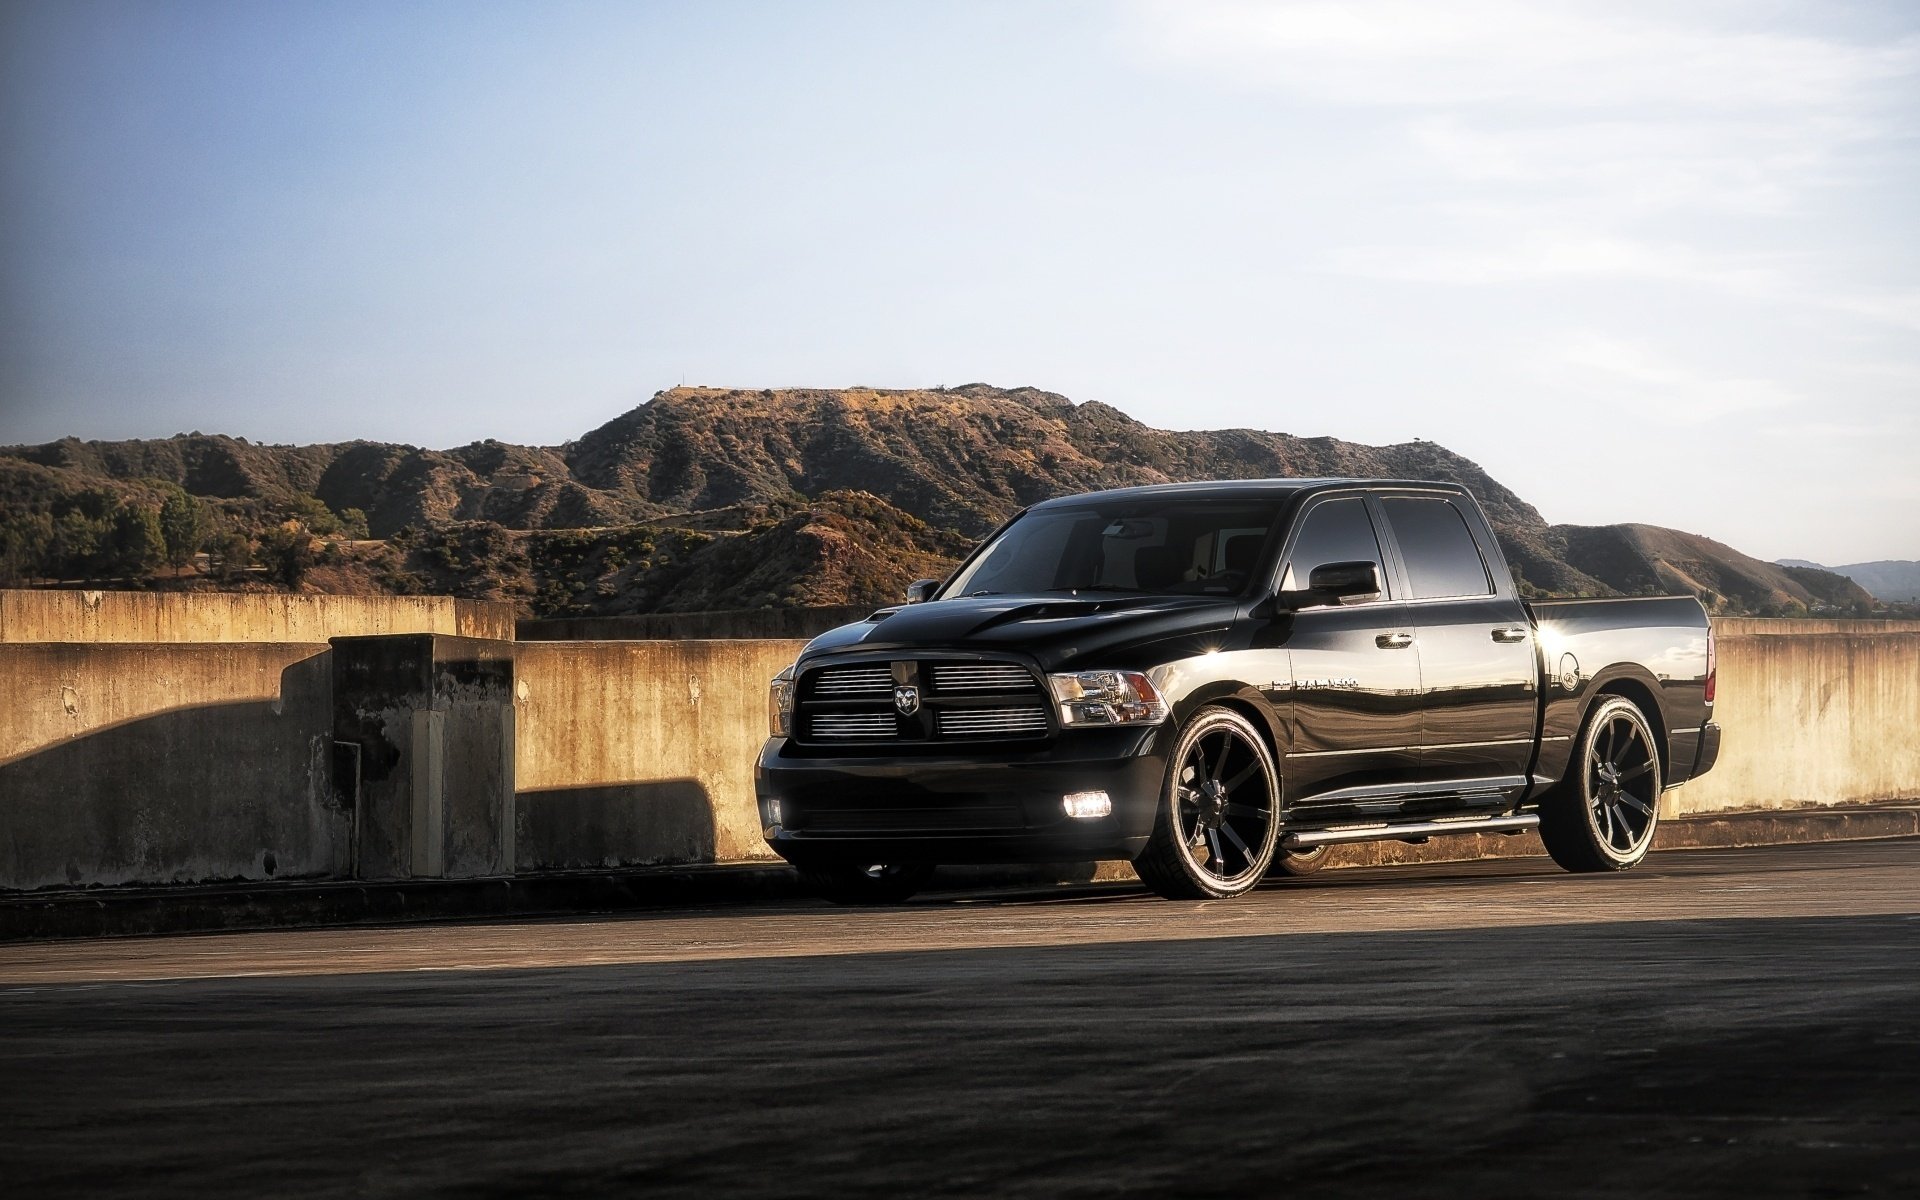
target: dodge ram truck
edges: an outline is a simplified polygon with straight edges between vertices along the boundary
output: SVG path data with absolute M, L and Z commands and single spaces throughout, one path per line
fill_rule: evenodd
M 903 603 L 817 637 L 770 684 L 770 736 L 756 764 L 756 791 L 765 840 L 829 900 L 893 904 L 916 893 L 939 863 L 1131 861 L 1145 884 L 1167 898 L 1232 898 L 1273 874 L 1308 874 L 1342 843 L 1536 831 L 1555 862 L 1571 872 L 1624 871 L 1646 856 L 1659 821 L 1661 792 L 1709 770 L 1719 751 L 1714 638 L 1706 611 L 1692 596 L 1523 602 L 1490 525 L 1470 492 L 1453 484 L 1362 479 L 1284 479 L 1147 486 L 1051 499 L 1019 513 L 979 546 L 948 579 L 914 582 Z

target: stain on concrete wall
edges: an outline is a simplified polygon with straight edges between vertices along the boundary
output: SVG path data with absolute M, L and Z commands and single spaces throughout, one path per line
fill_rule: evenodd
M 516 649 L 516 677 L 520 695 L 516 763 L 518 862 L 521 870 L 665 863 L 754 861 L 774 858 L 761 839 L 752 783 L 753 765 L 767 734 L 766 696 L 769 679 L 798 656 L 802 641 L 522 642 Z
M 434 597 L 111 592 L 52 590 L 0 590 L 0 643 L 193 643 L 276 642 L 321 643 L 334 636 L 427 633 L 510 640 L 515 635 L 512 605 Z
M 348 870 L 350 819 L 331 793 L 329 649 L 323 644 L 274 645 L 19 645 L 0 647 L 0 685 L 9 699 L 0 708 L 0 888 L 341 876 Z
M 1721 755 L 1713 772 L 1668 794 L 1665 815 L 1814 806 L 1920 797 L 1920 628 L 1909 622 L 1865 622 L 1862 629 L 1849 622 L 1799 621 L 1722 622 L 1718 648 L 1719 682 L 1715 718 L 1724 728 Z

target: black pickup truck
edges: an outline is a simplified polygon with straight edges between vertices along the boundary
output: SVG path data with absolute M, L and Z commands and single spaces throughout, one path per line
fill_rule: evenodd
M 771 735 L 757 763 L 756 787 L 766 841 L 829 898 L 848 903 L 893 903 L 914 894 L 938 863 L 1129 859 L 1149 886 L 1168 898 L 1230 898 L 1272 873 L 1310 873 L 1340 843 L 1533 830 L 1568 871 L 1625 870 L 1648 852 L 1664 791 L 1711 768 L 1718 751 L 1713 632 L 1693 597 L 1524 602 L 1478 503 L 1454 484 L 1357 479 L 1212 482 L 1143 487 L 1059 498 L 1025 510 L 987 539 L 948 580 L 915 582 L 904 604 L 817 637 L 771 685 Z

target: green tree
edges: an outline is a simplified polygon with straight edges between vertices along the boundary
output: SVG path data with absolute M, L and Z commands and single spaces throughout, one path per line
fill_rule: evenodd
M 313 534 L 324 536 L 339 533 L 341 529 L 340 518 L 318 497 L 300 492 L 277 506 L 285 517 L 303 524 Z
M 159 523 L 164 544 L 166 561 L 176 567 L 188 565 L 208 537 L 208 522 L 201 502 L 176 485 L 169 484 L 159 514 Z
M 234 582 L 244 578 L 253 560 L 253 549 L 251 541 L 245 533 L 238 530 L 230 530 L 214 537 L 210 544 L 210 569 L 223 581 Z
M 107 521 L 77 508 L 59 515 L 54 522 L 52 541 L 47 552 L 47 574 L 58 579 L 91 578 L 101 569 L 104 549 L 108 539 Z
M 166 559 L 167 549 L 158 513 L 154 510 L 138 504 L 123 504 L 114 511 L 110 523 L 102 566 L 107 574 L 122 577 L 137 577 L 145 575 Z
M 48 561 L 54 535 L 54 520 L 47 512 L 15 513 L 0 521 L 0 583 L 20 583 L 52 573 Z
M 367 540 L 370 536 L 367 514 L 359 508 L 349 507 L 340 511 L 339 518 L 341 532 L 349 539 Z
M 292 521 L 269 531 L 261 537 L 258 558 L 274 580 L 289 588 L 297 588 L 315 561 L 312 534 L 299 521 Z

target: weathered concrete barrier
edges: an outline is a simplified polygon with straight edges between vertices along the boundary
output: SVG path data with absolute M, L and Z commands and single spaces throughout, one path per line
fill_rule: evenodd
M 0 888 L 245 879 L 345 877 L 349 873 L 351 817 L 331 793 L 331 692 L 329 650 L 324 642 L 267 645 L 0 645 L 0 861 Z
M 1866 630 L 1851 622 L 1730 620 L 1718 623 L 1718 699 L 1716 717 L 1724 729 L 1721 754 L 1714 771 L 1667 794 L 1663 816 L 1742 810 L 1778 810 L 1920 797 L 1920 622 L 1865 622 Z
M 78 628 L 41 628 L 53 644 L 13 641 L 0 647 L 0 889 L 227 880 L 467 877 L 630 866 L 764 862 L 750 773 L 765 732 L 766 681 L 801 649 L 799 640 L 555 642 L 468 641 L 440 634 L 276 643 L 76 644 L 93 618 L 78 613 Z M 1775 812 L 1920 797 L 1920 623 L 1721 622 L 1718 718 L 1726 733 L 1717 770 L 1665 798 L 1668 818 L 1736 811 Z
M 515 868 L 514 768 L 514 646 L 506 642 L 428 635 L 338 638 L 333 641 L 332 724 L 333 784 L 355 816 L 353 876 L 360 879 L 469 878 L 511 874 Z
M 521 871 L 644 864 L 772 860 L 762 840 L 752 786 L 752 767 L 767 730 L 767 681 L 797 656 L 803 641 L 523 642 L 516 649 L 518 862 Z
M 165 593 L 0 589 L 0 643 L 323 643 L 337 636 L 425 633 L 508 640 L 514 638 L 514 616 L 511 604 L 428 596 L 287 595 L 247 593 Z
M 808 639 L 838 626 L 864 620 L 880 605 L 770 609 L 725 610 L 693 613 L 657 613 L 599 617 L 534 619 L 519 621 L 517 637 L 522 641 L 575 641 L 733 639 Z

